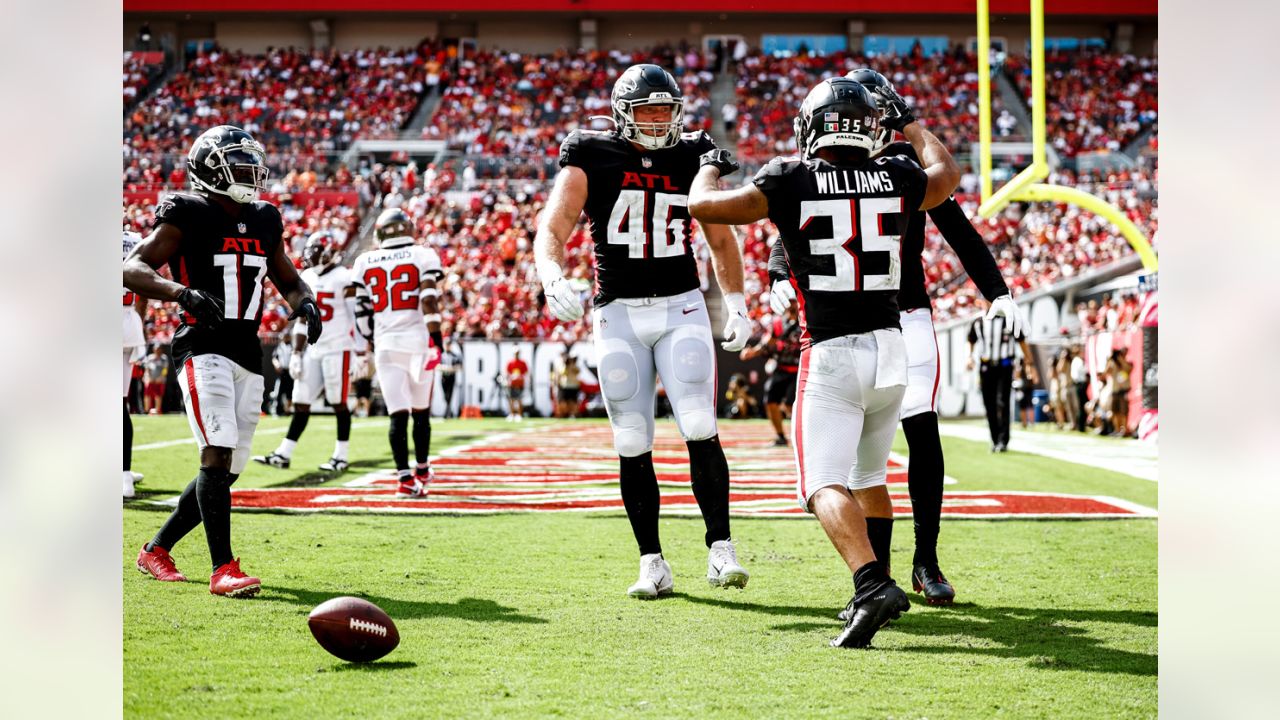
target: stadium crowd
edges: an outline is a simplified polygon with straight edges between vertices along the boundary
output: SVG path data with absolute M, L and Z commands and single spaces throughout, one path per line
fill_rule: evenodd
M 1158 60 L 1152 58 L 1090 50 L 1046 53 L 1046 82 L 1047 134 L 1055 149 L 1064 156 L 1071 157 L 1083 152 L 1101 150 L 1120 151 L 1142 132 L 1157 122 Z M 1028 61 L 1011 55 L 1005 65 L 1021 90 L 1029 97 L 1031 82 Z
M 123 182 L 126 190 L 177 190 L 186 186 L 185 151 L 195 129 L 222 122 L 240 122 L 268 147 L 273 171 L 267 188 L 285 216 L 285 234 L 295 258 L 308 234 L 326 228 L 344 243 L 356 237 L 362 215 L 386 207 L 403 207 L 449 270 L 442 287 L 449 313 L 444 333 L 455 338 L 542 338 L 572 342 L 583 338 L 587 325 L 559 323 L 544 312 L 530 247 L 560 141 L 590 116 L 609 113 L 606 89 L 617 72 L 633 62 L 652 61 L 670 67 L 686 92 L 686 129 L 711 128 L 709 59 L 693 48 L 664 46 L 633 53 L 581 51 L 534 55 L 480 51 L 459 62 L 454 49 L 424 43 L 414 49 L 311 52 L 282 49 L 255 56 L 217 50 L 197 57 L 125 117 Z M 791 150 L 791 117 L 809 87 L 820 78 L 868 63 L 893 80 L 946 143 L 961 148 L 976 139 L 976 61 L 960 49 L 941 55 L 773 57 L 750 52 L 738 61 L 735 130 L 741 155 L 760 158 Z M 1065 153 L 1126 141 L 1155 119 L 1155 61 L 1094 53 L 1052 55 L 1054 111 L 1049 134 Z M 1016 296 L 1131 254 L 1127 241 L 1106 222 L 1072 205 L 1013 204 L 994 219 L 976 221 Z M 423 96 L 437 86 L 443 96 L 423 132 L 467 153 L 461 160 L 417 163 L 401 156 L 384 163 L 359 157 L 352 168 L 332 156 L 355 137 L 386 137 L 398 134 Z M 1079 187 L 1120 206 L 1152 238 L 1158 228 L 1154 161 L 1132 170 L 1090 174 L 1058 169 L 1048 182 Z M 958 260 L 929 223 L 923 262 L 939 321 L 970 312 L 978 296 Z M 763 323 L 767 318 L 767 257 L 775 231 L 764 221 L 741 229 L 751 311 Z M 592 274 L 589 235 L 580 225 L 567 249 L 566 272 L 588 296 Z M 145 320 L 152 343 L 167 343 L 179 320 L 174 308 L 152 303 Z M 287 325 L 287 308 L 272 289 L 265 299 L 262 335 L 272 339 Z M 151 202 L 134 201 L 125 205 L 125 228 L 148 232 L 155 212 Z M 1128 299 L 1091 312 L 1085 329 L 1132 315 Z M 125 56 L 126 93 L 145 75 Z M 319 189 L 351 193 L 332 202 L 304 199 Z M 976 219 L 976 196 L 959 196 L 967 212 Z M 1011 133 L 1015 123 L 997 121 L 997 127 Z M 711 279 L 703 256 L 704 288 Z

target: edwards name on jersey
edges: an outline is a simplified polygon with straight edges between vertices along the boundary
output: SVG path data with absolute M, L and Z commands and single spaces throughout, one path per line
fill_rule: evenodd
M 430 346 L 430 340 L 419 301 L 423 280 L 443 278 L 443 270 L 438 254 L 431 248 L 413 243 L 411 239 L 406 238 L 397 242 L 384 244 L 381 248 L 364 252 L 356 259 L 352 271 L 353 282 L 363 286 L 370 296 L 373 315 L 373 343 L 376 350 L 402 352 L 415 354 L 426 353 Z
M 705 132 L 685 133 L 674 147 L 642 152 L 615 132 L 573 131 L 561 145 L 558 165 L 580 167 L 588 176 L 588 195 L 585 207 L 594 244 L 596 271 L 596 306 L 601 306 L 617 298 L 665 297 L 696 289 L 700 284 L 696 263 L 692 250 L 692 221 L 687 209 L 687 195 L 699 168 L 699 155 L 716 148 Z
M 927 176 L 915 162 L 902 156 L 879 156 L 858 167 L 838 167 L 819 159 L 775 158 L 759 170 L 753 181 L 768 200 L 770 221 L 777 227 L 798 292 L 805 345 L 840 336 L 900 327 L 897 296 L 901 278 L 901 236 L 911 213 L 920 207 L 927 185 Z
M 283 232 L 281 215 L 276 207 L 262 200 L 240 205 L 240 214 L 234 217 L 210 199 L 193 194 L 177 193 L 162 201 L 156 211 L 156 226 L 166 222 L 182 232 L 180 249 L 168 262 L 172 277 L 186 287 L 201 290 L 224 301 L 224 319 L 215 327 L 196 325 L 194 319 L 184 314 L 184 323 L 173 336 L 172 352 L 175 365 L 181 367 L 192 355 L 220 354 L 254 373 L 262 373 L 262 351 L 257 335 L 262 313 L 263 285 L 271 258 L 277 251 Z

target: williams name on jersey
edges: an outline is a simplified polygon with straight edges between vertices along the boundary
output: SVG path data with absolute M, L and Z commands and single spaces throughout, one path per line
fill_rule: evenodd
M 234 217 L 206 197 L 178 192 L 162 201 L 156 211 L 155 225 L 170 224 L 182 232 L 181 247 L 168 263 L 172 277 L 184 286 L 203 291 L 221 300 L 224 307 L 224 320 L 215 327 L 196 325 L 194 319 L 183 313 L 184 323 L 174 335 L 172 349 L 175 366 L 180 367 L 192 356 L 212 353 L 224 356 L 257 375 L 262 373 L 262 351 L 257 334 L 262 314 L 263 287 L 270 257 L 277 251 L 283 232 L 281 215 L 275 206 L 263 201 L 242 204 L 239 216 Z
M 588 195 L 585 207 L 595 251 L 597 308 L 617 298 L 666 297 L 697 289 L 700 285 L 696 262 L 692 250 L 692 221 L 687 209 L 687 195 L 699 168 L 699 156 L 716 146 L 705 132 L 684 133 L 674 147 L 643 152 L 616 133 L 576 130 L 560 146 L 559 167 L 576 166 L 585 172 L 588 179 Z

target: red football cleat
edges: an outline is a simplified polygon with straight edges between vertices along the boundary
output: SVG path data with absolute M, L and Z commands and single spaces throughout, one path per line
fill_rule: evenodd
M 240 570 L 238 558 L 216 569 L 210 579 L 210 594 L 239 598 L 247 598 L 256 595 L 262 586 L 259 578 L 247 576 Z
M 144 543 L 139 553 L 136 563 L 137 569 L 144 574 L 149 575 L 162 582 L 184 582 L 188 579 L 177 569 L 172 558 L 165 548 L 157 546 L 150 552 L 146 551 Z

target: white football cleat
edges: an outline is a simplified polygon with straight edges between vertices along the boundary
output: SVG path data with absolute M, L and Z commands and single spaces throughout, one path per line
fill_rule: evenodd
M 731 587 L 744 588 L 749 578 L 749 574 L 737 561 L 735 548 L 731 540 L 715 541 L 709 550 L 707 578 L 710 585 L 720 587 Z
M 648 554 L 642 556 L 640 560 L 640 572 L 638 581 L 627 590 L 629 596 L 640 599 L 652 599 L 673 593 L 673 575 L 670 567 L 661 554 Z
M 123 471 L 123 499 L 130 499 L 135 497 L 134 482 L 133 474 L 128 471 Z

